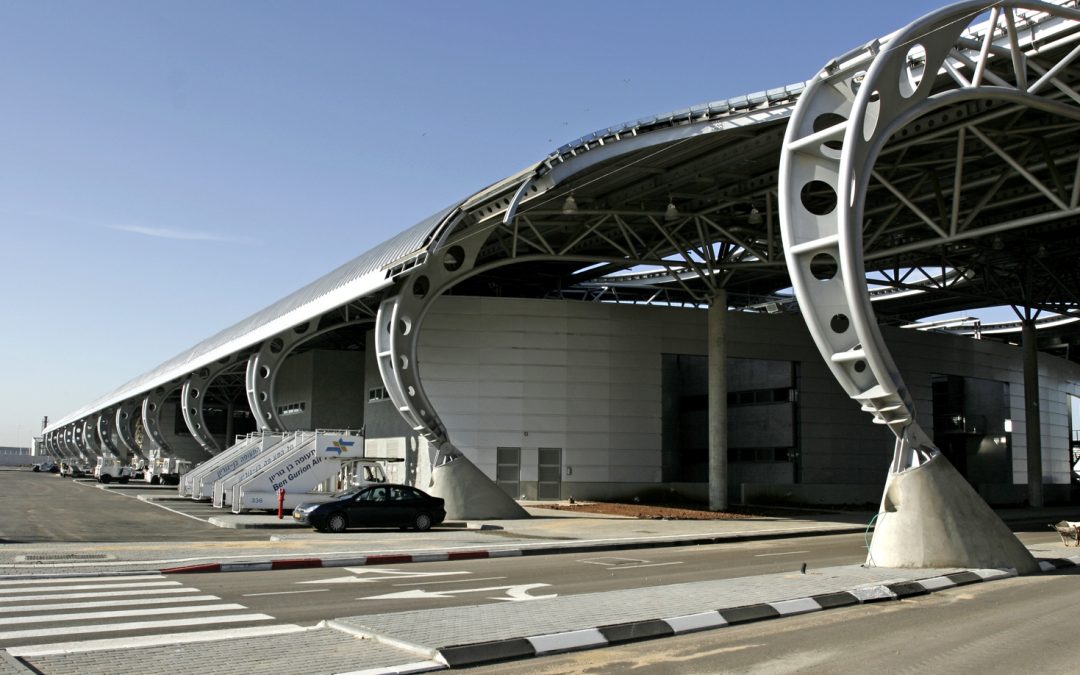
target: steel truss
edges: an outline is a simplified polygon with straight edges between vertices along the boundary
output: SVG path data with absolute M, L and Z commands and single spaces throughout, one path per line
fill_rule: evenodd
M 1046 238 L 1072 224 L 1080 212 L 1080 173 L 1075 139 L 1080 128 L 1080 97 L 1075 84 L 1080 78 L 1071 63 L 1080 55 L 1080 11 L 1039 2 L 965 2 L 935 12 L 845 61 L 831 64 L 807 87 L 788 125 L 780 167 L 780 211 L 787 263 L 795 292 L 816 344 L 845 391 L 898 437 L 892 472 L 919 466 L 938 452 L 916 420 L 912 399 L 881 336 L 867 289 L 866 270 L 894 268 L 893 282 L 900 285 L 899 270 L 913 268 L 929 252 L 951 268 L 971 270 L 997 296 L 1016 298 L 1015 290 L 1005 288 L 1015 276 L 1030 278 L 1031 265 L 1016 264 L 1017 256 L 993 255 L 1006 247 L 1004 236 L 1035 228 Z M 1075 259 L 1065 265 L 1071 272 L 1055 273 L 1044 242 L 1009 239 L 1033 247 L 1033 259 L 1051 281 L 1038 291 L 1024 283 L 1024 305 L 1070 311 L 1078 305 L 1067 280 L 1075 278 Z M 1007 269 L 993 270 L 994 260 L 1009 264 Z M 989 19 L 967 30 L 989 10 Z

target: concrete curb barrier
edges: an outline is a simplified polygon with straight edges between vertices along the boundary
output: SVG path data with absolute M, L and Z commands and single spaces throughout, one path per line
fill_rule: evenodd
M 437 648 L 438 659 L 451 668 L 467 667 L 508 660 L 514 660 L 603 647 L 773 619 L 862 604 L 903 599 L 955 587 L 1016 576 L 1014 569 L 974 569 L 922 580 L 860 587 L 844 591 L 787 600 L 714 610 L 687 615 L 652 619 L 573 630 L 568 632 L 521 637 L 482 643 L 443 646 Z M 1052 569 L 1080 565 L 1078 560 L 1054 560 Z M 380 635 L 372 634 L 372 638 L 379 639 Z

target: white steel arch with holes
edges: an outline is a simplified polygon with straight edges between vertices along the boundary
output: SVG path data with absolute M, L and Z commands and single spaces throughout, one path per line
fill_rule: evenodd
M 1044 2 L 961 2 L 929 14 L 887 38 L 883 46 L 874 44 L 842 61 L 830 63 L 805 89 L 790 120 L 782 151 L 779 183 L 782 237 L 793 288 L 814 341 L 840 384 L 877 422 L 888 426 L 898 438 L 891 471 L 898 472 L 919 466 L 938 452 L 917 422 L 912 398 L 881 336 L 869 299 L 864 266 L 862 229 L 865 195 L 878 154 L 892 134 L 923 115 L 965 100 L 1005 101 L 1080 121 L 1080 95 L 1056 76 L 1080 54 L 1080 47 L 1062 50 L 1065 54 L 1050 68 L 1028 60 L 1036 38 L 1045 43 L 1060 34 L 1060 46 L 1077 41 L 1080 11 Z M 1075 187 L 1071 204 L 1047 195 L 1063 216 L 1078 213 Z M 942 244 L 956 233 L 925 218 Z M 992 61 L 1008 66 L 1003 77 L 986 66 Z M 931 91 L 940 82 L 939 75 L 945 75 L 951 85 Z M 1039 33 L 1030 28 L 1031 19 L 1039 13 Z M 1029 181 L 1038 181 L 1017 168 Z

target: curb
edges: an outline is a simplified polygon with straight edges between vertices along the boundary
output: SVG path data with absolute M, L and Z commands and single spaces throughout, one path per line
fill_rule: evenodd
M 976 569 L 915 581 L 861 587 L 849 590 L 795 599 L 708 611 L 687 615 L 608 625 L 559 633 L 437 648 L 438 659 L 451 668 L 474 666 L 507 660 L 523 659 L 581 650 L 599 648 L 767 620 L 868 603 L 905 599 L 955 587 L 1016 576 L 1015 569 Z M 1080 562 L 1068 560 L 1054 560 L 1050 568 L 1080 566 Z
M 397 564 L 508 557 L 602 552 L 635 549 L 664 548 L 707 545 L 746 541 L 767 540 L 855 533 L 864 532 L 863 526 L 852 526 L 819 531 L 805 531 L 783 532 L 747 535 L 717 535 L 658 541 L 628 540 L 624 542 L 577 545 L 545 546 L 513 549 L 473 550 L 436 553 L 361 556 L 353 558 L 296 558 L 254 562 L 230 563 L 226 562 L 201 564 L 158 569 L 163 574 L 211 572 L 258 571 L 305 568 L 356 566 L 387 564 Z
M 281 559 L 270 561 L 231 563 L 211 563 L 160 569 L 160 573 L 167 574 L 214 572 L 259 571 L 307 568 L 325 568 L 427 562 L 434 562 L 519 556 L 523 554 L 519 549 L 511 551 L 468 551 L 424 554 L 384 555 L 375 555 L 352 558 L 336 558 L 330 559 L 308 558 Z

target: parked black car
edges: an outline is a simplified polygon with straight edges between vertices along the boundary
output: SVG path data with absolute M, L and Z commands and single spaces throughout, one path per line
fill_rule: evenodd
M 293 510 L 293 517 L 296 521 L 309 524 L 319 531 L 341 532 L 350 527 L 374 527 L 395 526 L 403 528 L 411 527 L 423 532 L 442 522 L 446 516 L 443 499 L 431 496 L 414 487 L 397 484 L 381 484 L 373 486 L 361 486 L 335 495 L 331 501 L 316 503 L 302 503 Z

